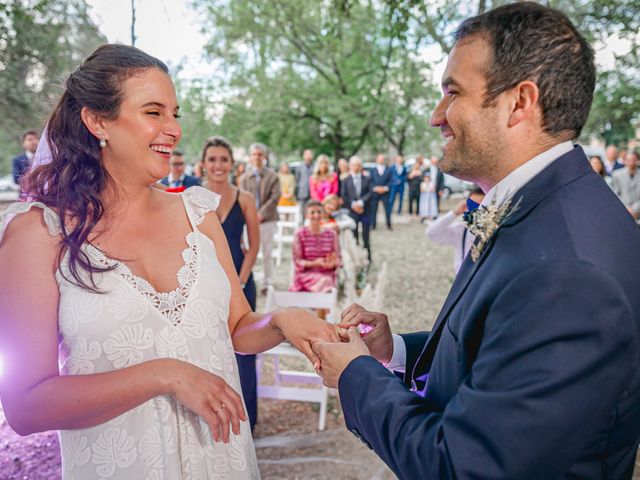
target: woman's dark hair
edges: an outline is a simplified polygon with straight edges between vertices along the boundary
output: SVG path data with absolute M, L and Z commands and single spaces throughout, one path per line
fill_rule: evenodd
M 600 169 L 597 173 L 602 177 L 604 178 L 606 176 L 606 172 L 604 163 L 602 159 L 599 155 L 594 155 L 590 157 L 590 161 L 596 159 L 599 163 Z
M 81 111 L 84 106 L 100 117 L 110 120 L 117 118 L 124 94 L 124 84 L 127 79 L 145 70 L 156 68 L 168 74 L 168 67 L 159 60 L 134 47 L 114 44 L 101 45 L 66 79 L 65 90 L 48 122 L 46 139 L 52 154 L 52 162 L 37 167 L 24 178 L 22 188 L 32 200 L 39 201 L 56 210 L 62 227 L 62 243 L 58 258 L 59 264 L 65 251 L 69 251 L 69 272 L 73 278 L 72 283 L 91 291 L 98 292 L 92 273 L 106 271 L 111 269 L 95 266 L 81 248 L 104 214 L 102 195 L 112 180 L 102 165 L 100 142 L 87 128 L 81 118 Z M 89 272 L 90 284 L 83 280 L 81 271 Z
M 487 89 L 483 105 L 491 107 L 498 95 L 526 80 L 534 81 L 540 90 L 539 101 L 542 111 L 542 126 L 545 132 L 552 136 L 561 135 L 569 139 L 578 137 L 588 117 L 593 97 L 596 75 L 593 49 L 565 15 L 559 11 L 534 2 L 524 1 L 502 6 L 464 21 L 454 34 L 456 42 L 472 37 L 485 38 L 492 49 L 492 59 L 486 73 Z
M 311 200 L 307 202 L 305 206 L 305 213 L 308 212 L 309 209 L 313 207 L 317 207 L 321 209 L 323 208 L 322 205 L 322 203 L 316 200 Z
M 213 136 L 206 140 L 203 148 L 201 157 L 201 161 L 204 162 L 205 158 L 206 150 L 211 147 L 220 147 L 224 148 L 228 151 L 231 161 L 234 162 L 233 151 L 230 142 L 226 138 L 219 136 Z

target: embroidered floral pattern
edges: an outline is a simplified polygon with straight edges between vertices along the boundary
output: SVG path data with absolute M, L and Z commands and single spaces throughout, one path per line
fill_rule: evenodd
M 92 446 L 92 460 L 94 464 L 98 465 L 96 469 L 97 474 L 104 477 L 112 477 L 117 468 L 122 469 L 132 465 L 136 458 L 136 451 L 134 447 L 134 439 L 121 429 L 111 427 L 104 432 Z
M 124 264 L 115 262 L 90 244 L 82 247 L 98 266 L 115 265 L 115 269 L 96 276 L 100 294 L 83 290 L 56 274 L 60 295 L 58 315 L 64 373 L 69 375 L 105 372 L 157 358 L 176 358 L 201 367 L 224 378 L 234 388 L 239 390 L 240 385 L 227 323 L 230 297 L 230 286 L 224 270 L 218 262 L 213 242 L 195 228 L 217 205 L 218 197 L 205 189 L 193 187 L 181 194 L 194 231 L 186 236 L 186 248 L 182 253 L 184 264 L 177 275 L 178 287 L 175 292 L 156 292 L 148 282 L 135 276 Z M 129 479 L 170 480 L 174 478 L 206 479 L 214 477 L 234 480 L 260 478 L 249 427 L 242 421 L 240 436 L 231 435 L 237 441 L 227 444 L 213 442 L 208 425 L 171 396 L 163 395 L 152 399 L 102 424 L 89 428 L 59 432 L 64 466 L 63 479 Z M 59 234 L 56 214 L 42 205 L 23 203 L 11 208 L 16 215 L 36 206 L 41 209 L 51 235 Z M 68 259 L 64 258 L 60 268 L 68 274 Z

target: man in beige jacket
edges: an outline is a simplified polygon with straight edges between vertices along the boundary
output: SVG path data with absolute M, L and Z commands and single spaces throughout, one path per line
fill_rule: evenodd
M 279 180 L 275 172 L 265 165 L 268 157 L 268 149 L 264 144 L 254 143 L 249 148 L 251 168 L 242 176 L 240 187 L 254 195 L 260 224 L 260 241 L 263 258 L 264 280 L 260 293 L 265 294 L 268 286 L 272 285 L 273 265 L 271 256 L 274 237 L 277 231 L 277 203 L 280 196 Z

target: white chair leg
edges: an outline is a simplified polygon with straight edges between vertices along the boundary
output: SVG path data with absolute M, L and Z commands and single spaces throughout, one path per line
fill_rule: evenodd
M 318 428 L 321 432 L 325 429 L 328 398 L 328 390 L 326 386 L 322 386 L 323 394 L 322 401 L 321 399 L 320 406 L 319 424 Z

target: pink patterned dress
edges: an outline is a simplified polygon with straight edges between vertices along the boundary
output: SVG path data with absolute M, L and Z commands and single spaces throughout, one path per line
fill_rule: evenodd
M 295 272 L 290 291 L 304 291 L 320 293 L 330 291 L 336 284 L 337 267 L 332 269 L 327 269 L 319 267 L 304 267 L 307 261 L 323 258 L 333 255 L 338 259 L 337 265 L 340 265 L 340 249 L 337 233 L 332 229 L 322 229 L 319 234 L 314 233 L 307 227 L 303 227 L 296 232 L 293 247 L 293 257 Z

